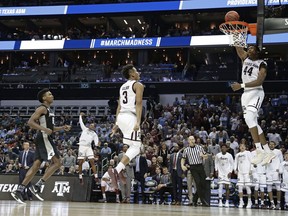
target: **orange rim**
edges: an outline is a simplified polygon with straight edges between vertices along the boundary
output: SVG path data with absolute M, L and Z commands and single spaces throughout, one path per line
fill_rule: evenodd
M 247 31 L 248 28 L 249 30 L 249 24 L 245 22 L 241 21 L 227 21 L 229 22 L 225 22 L 220 25 L 219 28 L 222 29 L 224 28 L 225 30 L 224 26 L 229 25 L 241 25 L 246 27 L 247 28 L 237 29 L 226 29 L 226 31 L 233 32 L 237 31 L 238 32 L 243 32 Z
M 250 23 L 252 24 L 248 24 L 250 33 L 252 34 L 250 35 L 256 36 L 257 32 L 257 23 Z

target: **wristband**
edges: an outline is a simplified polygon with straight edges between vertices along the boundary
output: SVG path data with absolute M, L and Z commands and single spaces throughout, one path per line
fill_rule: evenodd
M 240 84 L 241 88 L 245 88 L 245 83 L 242 83 Z

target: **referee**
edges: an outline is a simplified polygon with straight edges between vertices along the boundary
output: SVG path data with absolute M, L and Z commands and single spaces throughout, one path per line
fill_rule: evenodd
M 205 157 L 206 152 L 204 150 L 200 145 L 196 145 L 194 136 L 189 136 L 188 141 L 190 146 L 185 149 L 184 149 L 181 161 L 181 167 L 184 172 L 188 169 L 185 165 L 185 161 L 187 160 L 189 164 L 191 173 L 193 177 L 196 184 L 197 192 L 197 194 L 200 198 L 203 206 L 210 206 L 210 202 L 209 204 L 206 195 L 209 189 L 210 191 L 210 186 L 206 184 L 206 175 L 204 169 L 203 163 L 203 159 L 201 158 Z M 194 203 L 195 206 L 198 203 Z

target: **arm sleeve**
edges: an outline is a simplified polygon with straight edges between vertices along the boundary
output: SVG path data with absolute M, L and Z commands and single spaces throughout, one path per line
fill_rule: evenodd
M 79 120 L 80 126 L 83 132 L 85 130 L 86 128 L 86 127 L 83 122 L 82 117 L 83 116 L 79 115 Z

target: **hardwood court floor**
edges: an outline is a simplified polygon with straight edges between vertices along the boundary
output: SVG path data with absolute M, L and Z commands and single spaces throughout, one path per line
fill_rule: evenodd
M 59 216 L 98 216 L 154 216 L 187 216 L 191 215 L 196 216 L 229 216 L 233 215 L 242 216 L 263 216 L 267 215 L 272 216 L 288 216 L 288 211 L 247 209 L 227 208 L 209 207 L 211 208 L 203 207 L 177 206 L 163 205 L 135 204 L 94 203 L 72 202 L 56 202 L 44 201 L 46 202 L 35 201 L 29 202 L 25 205 L 16 203 L 16 201 L 0 201 L 0 215 L 3 216 Z

